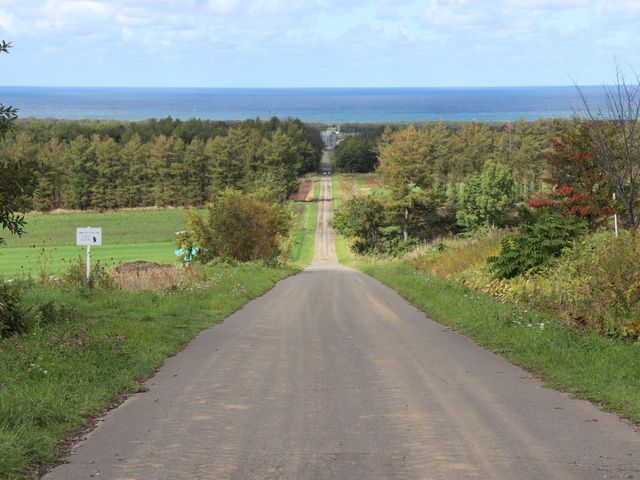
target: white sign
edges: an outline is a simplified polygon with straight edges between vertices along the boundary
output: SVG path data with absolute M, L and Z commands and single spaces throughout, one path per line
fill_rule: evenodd
M 76 245 L 81 246 L 102 245 L 102 229 L 99 227 L 87 227 L 85 228 L 76 228 Z

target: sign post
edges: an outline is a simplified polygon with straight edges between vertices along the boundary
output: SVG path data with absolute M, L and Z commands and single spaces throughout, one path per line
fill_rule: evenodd
M 93 245 L 102 245 L 102 231 L 101 227 L 88 227 L 84 228 L 76 228 L 76 245 L 81 246 L 86 246 L 86 277 L 88 281 L 90 277 L 90 269 L 91 247 Z
M 614 228 L 615 236 L 618 237 L 618 224 L 617 213 L 618 212 L 614 213 Z M 616 200 L 616 193 L 614 192 L 612 196 L 614 203 Z

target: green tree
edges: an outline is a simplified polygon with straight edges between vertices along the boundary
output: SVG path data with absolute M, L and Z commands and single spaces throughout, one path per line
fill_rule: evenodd
M 184 196 L 182 204 L 196 206 L 204 205 L 208 199 L 211 181 L 210 176 L 209 160 L 206 153 L 205 143 L 199 138 L 195 138 L 186 148 L 183 165 L 183 188 Z
M 124 199 L 124 206 L 131 207 L 148 206 L 152 204 L 151 197 L 152 186 L 151 182 L 155 177 L 148 164 L 148 144 L 142 142 L 140 135 L 138 133 L 134 133 L 122 148 L 120 153 L 123 164 L 126 171 L 125 176 L 122 180 Z
M 335 169 L 342 172 L 370 172 L 374 171 L 378 160 L 377 154 L 375 150 L 376 146 L 375 139 L 370 137 L 356 136 L 348 136 L 334 149 L 333 158 Z
M 22 235 L 25 223 L 23 213 L 31 208 L 32 194 L 36 184 L 36 177 L 33 172 L 37 167 L 34 146 L 29 137 L 25 135 L 19 135 L 13 145 L 8 148 L 4 148 L 0 160 L 0 226 L 11 234 Z M 0 244 L 4 244 L 6 240 L 0 236 Z
M 202 248 L 202 253 L 196 257 L 205 262 L 217 257 L 232 258 L 239 261 L 266 260 L 272 261 L 283 254 L 283 246 L 292 226 L 292 215 L 279 204 L 262 201 L 255 194 L 246 194 L 237 190 L 227 189 L 220 193 L 208 207 L 208 213 L 204 217 L 189 211 L 189 226 L 193 233 L 194 244 Z
M 338 233 L 349 239 L 350 247 L 359 254 L 377 250 L 380 244 L 382 234 L 381 229 L 386 226 L 386 217 L 384 204 L 380 198 L 372 195 L 365 195 L 352 197 L 343 202 L 334 214 L 331 223 Z
M 322 154 L 323 144 L 319 130 L 309 127 L 296 118 L 292 120 L 288 120 L 283 124 L 283 129 L 292 142 L 293 146 L 297 153 L 299 159 L 298 164 L 298 175 L 317 171 L 319 168 Z
M 414 125 L 390 134 L 388 142 L 383 141 L 379 147 L 379 163 L 377 171 L 382 177 L 386 185 L 391 191 L 393 196 L 398 199 L 405 197 L 416 187 L 426 188 L 432 185 L 433 165 L 441 153 L 442 146 L 441 130 L 419 129 Z
M 266 183 L 265 180 L 270 179 L 269 184 L 263 185 L 268 187 L 277 193 L 277 197 L 282 201 L 286 200 L 290 194 L 296 191 L 298 187 L 298 173 L 301 168 L 302 158 L 291 138 L 282 130 L 278 129 L 273 135 L 271 141 L 266 143 L 264 149 L 263 163 L 257 169 L 253 169 L 254 177 L 258 179 L 258 186 L 262 183 Z
M 509 212 L 513 204 L 513 195 L 514 181 L 508 168 L 504 165 L 489 160 L 485 165 L 481 173 L 470 178 L 466 183 L 459 210 L 456 215 L 458 223 L 467 230 L 473 230 L 483 227 L 495 226 L 499 227 L 504 226 Z
M 9 132 L 13 127 L 14 123 L 17 118 L 17 110 L 11 106 L 6 106 L 0 102 L 0 139 L 2 139 L 8 131 Z M 0 53 L 9 53 L 9 49 L 11 48 L 11 43 L 0 39 Z
M 447 184 L 461 182 L 472 175 L 480 173 L 485 162 L 495 157 L 495 132 L 485 123 L 471 122 L 463 124 L 461 128 L 452 133 L 449 145 L 449 156 L 446 162 L 442 163 L 437 175 L 440 181 Z
M 29 173 L 30 166 L 4 156 L 0 160 L 0 226 L 11 234 L 21 235 L 24 227 L 24 216 L 20 214 L 29 202 L 30 191 L 33 187 L 33 176 Z M 6 133 L 12 129 L 17 116 L 17 109 L 0 103 L 0 141 L 4 139 Z M 8 53 L 11 44 L 3 40 L 0 43 L 0 53 Z M 5 243 L 4 238 L 0 237 L 0 245 Z
M 151 185 L 151 197 L 155 206 L 177 205 L 179 200 L 183 174 L 186 168 L 183 166 L 184 148 L 184 143 L 180 138 L 175 136 L 167 137 L 164 135 L 159 135 L 151 141 L 149 149 L 149 162 Z
M 384 134 L 379 149 L 379 164 L 376 172 L 381 174 L 386 186 L 391 190 L 391 199 L 397 208 L 401 209 L 403 218 L 402 225 L 403 238 L 406 242 L 409 238 L 409 226 L 412 209 L 415 204 L 412 193 L 418 190 L 429 190 L 433 184 L 433 175 L 437 165 L 443 162 L 446 155 L 449 139 L 449 135 L 444 124 L 439 123 L 432 125 L 423 125 L 419 130 L 415 125 L 389 134 Z
M 217 137 L 207 142 L 206 149 L 207 156 L 211 162 L 210 168 L 213 191 L 221 191 L 227 188 L 242 190 L 245 186 L 245 180 L 250 171 L 255 169 L 264 164 L 263 155 L 265 139 L 258 130 L 244 127 L 231 128 L 227 135 Z
M 95 156 L 88 139 L 82 136 L 78 136 L 71 141 L 66 151 L 67 157 L 65 161 L 69 166 L 70 173 L 69 180 L 69 184 L 68 207 L 83 210 L 91 207 L 91 189 L 95 179 Z
M 65 153 L 66 146 L 57 139 L 54 138 L 39 147 L 37 153 L 37 161 L 38 165 L 36 173 L 37 179 L 37 186 L 33 194 L 33 207 L 37 210 L 45 211 L 57 208 L 61 208 L 64 204 L 64 198 L 68 191 L 68 185 L 69 169 L 65 161 L 67 157 Z
M 101 210 L 106 209 L 111 209 L 124 206 L 125 201 L 125 189 L 123 183 L 125 180 L 125 170 L 121 161 L 120 152 L 120 148 L 113 138 L 94 135 L 91 140 L 91 147 L 95 161 L 95 177 L 92 183 L 91 190 L 91 202 L 93 207 Z

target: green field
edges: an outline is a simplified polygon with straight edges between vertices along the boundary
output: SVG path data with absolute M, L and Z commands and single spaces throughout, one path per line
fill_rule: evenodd
M 75 231 L 77 227 L 101 227 L 103 232 L 103 246 L 92 247 L 92 261 L 99 261 L 110 265 L 138 260 L 154 261 L 161 263 L 171 263 L 175 261 L 173 242 L 175 233 L 186 228 L 186 209 L 148 209 L 146 210 L 123 210 L 100 213 L 96 212 L 73 212 L 46 214 L 30 214 L 26 216 L 27 223 L 23 237 L 10 236 L 7 240 L 7 246 L 0 249 L 0 276 L 7 278 L 58 274 L 71 262 L 85 254 L 85 248 L 75 246 Z
M 176 262 L 174 242 L 175 233 L 186 228 L 186 209 L 143 209 L 111 211 L 103 213 L 93 212 L 74 212 L 43 214 L 30 214 L 26 216 L 27 224 L 23 237 L 10 236 L 7 240 L 7 246 L 0 248 L 0 277 L 7 279 L 34 276 L 57 275 L 80 256 L 84 258 L 86 248 L 75 246 L 75 232 L 77 227 L 101 227 L 103 232 L 102 245 L 91 248 L 92 262 L 99 261 L 109 266 L 139 260 L 150 261 L 167 264 Z M 293 248 L 293 263 L 300 267 L 312 257 L 317 205 L 304 203 L 294 209 L 300 215 L 294 234 L 301 248 Z

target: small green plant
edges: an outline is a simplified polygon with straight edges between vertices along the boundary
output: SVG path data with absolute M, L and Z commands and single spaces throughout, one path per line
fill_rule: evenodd
M 76 319 L 80 315 L 78 310 L 74 305 L 58 304 L 51 300 L 38 306 L 37 310 L 39 315 L 39 321 L 40 325 L 44 325 L 57 322 L 71 321 Z
M 37 273 L 38 281 L 42 284 L 46 284 L 50 282 L 51 278 L 51 256 L 43 243 L 39 251 L 36 263 L 37 263 Z
M 0 281 L 0 338 L 5 337 L 24 332 L 28 329 L 28 314 L 27 309 L 23 306 L 18 289 Z
M 99 261 L 92 263 L 89 278 L 86 277 L 86 263 L 82 256 L 79 256 L 74 262 L 70 262 L 67 268 L 60 277 L 59 281 L 62 286 L 73 288 L 86 288 L 90 290 L 95 288 L 110 289 L 115 288 L 115 284 L 105 264 Z
M 545 210 L 535 212 L 525 219 L 519 234 L 506 237 L 502 241 L 500 253 L 488 259 L 489 266 L 496 279 L 508 279 L 527 273 L 538 271 L 553 264 L 561 254 L 563 250 L 569 246 L 586 231 L 586 221 L 571 215 L 563 215 Z

